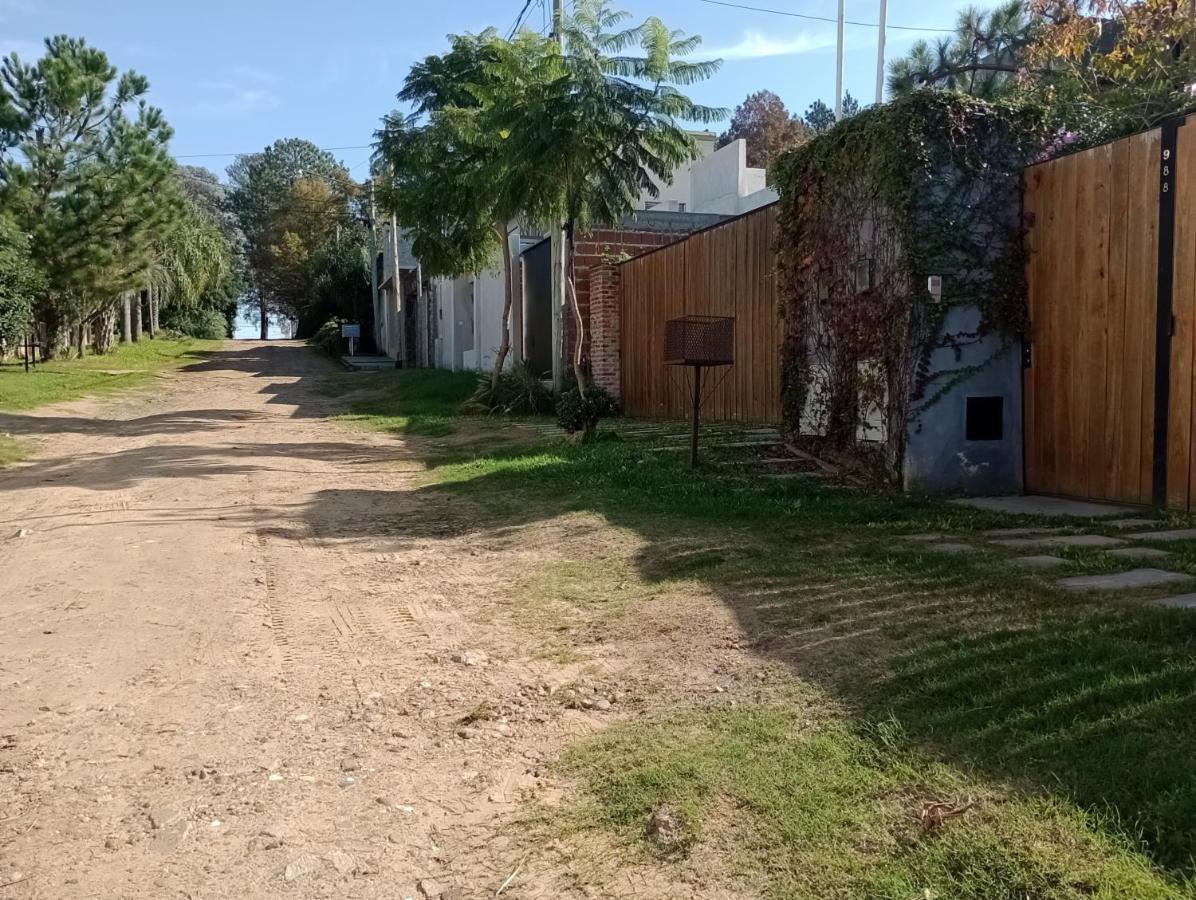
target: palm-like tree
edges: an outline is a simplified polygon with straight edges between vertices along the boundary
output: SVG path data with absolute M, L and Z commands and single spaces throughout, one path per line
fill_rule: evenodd
M 542 76 L 531 79 L 514 104 L 499 111 L 498 121 L 512 153 L 513 188 L 524 200 L 526 212 L 536 221 L 564 224 L 567 243 L 571 242 L 574 228 L 616 224 L 633 209 L 642 193 L 657 196 L 656 180 L 667 182 L 680 164 L 697 157 L 697 145 L 682 123 L 711 123 L 726 118 L 726 110 L 696 104 L 679 89 L 714 75 L 722 60 L 692 61 L 686 58 L 699 47 L 702 39 L 669 29 L 655 16 L 634 27 L 621 27 L 629 15 L 612 9 L 604 0 L 577 0 L 573 14 L 564 21 L 565 51 L 544 56 Z M 571 275 L 562 274 L 578 331 L 573 366 L 580 390 L 585 391 L 586 377 L 581 365 L 584 325 Z

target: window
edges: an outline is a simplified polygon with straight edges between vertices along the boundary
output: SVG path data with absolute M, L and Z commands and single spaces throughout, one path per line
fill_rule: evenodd
M 982 397 L 968 397 L 966 401 L 966 441 L 1000 441 L 1003 437 L 1003 424 L 1004 396 L 984 396 Z

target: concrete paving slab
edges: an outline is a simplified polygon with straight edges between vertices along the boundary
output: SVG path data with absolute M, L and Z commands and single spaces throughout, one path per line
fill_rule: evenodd
M 1014 565 L 1023 568 L 1033 570 L 1042 570 L 1053 569 L 1067 565 L 1068 560 L 1058 557 L 1047 555 L 1035 555 L 1016 558 L 1012 561 Z
M 926 545 L 926 549 L 937 552 L 955 554 L 961 554 L 971 552 L 977 549 L 973 545 L 961 543 L 947 542 L 942 543 L 930 543 Z
M 1024 548 L 1058 546 L 1066 546 L 1090 548 L 1106 548 L 1119 546 L 1127 544 L 1128 540 L 1100 535 L 1080 534 L 994 540 L 990 542 L 1002 546 L 1017 548 Z
M 1108 555 L 1121 558 L 1154 559 L 1162 559 L 1170 556 L 1171 554 L 1165 551 L 1153 548 L 1143 547 L 1126 547 L 1122 548 L 1114 549 L 1108 551 Z
M 1158 520 L 1154 519 L 1135 517 L 1111 520 L 1103 523 L 1106 527 L 1123 528 L 1143 528 L 1158 524 Z
M 905 540 L 913 542 L 927 542 L 940 541 L 945 539 L 946 535 L 939 533 L 918 533 L 905 536 Z
M 1080 517 L 1084 518 L 1122 516 L 1135 512 L 1135 508 L 1095 502 L 1073 500 L 1062 498 L 1035 496 L 1006 496 L 997 497 L 962 498 L 950 501 L 956 504 L 984 510 L 1027 515 Z
M 986 537 L 997 538 L 1015 538 L 1056 533 L 1065 529 L 1058 527 L 1013 527 L 1009 528 L 994 529 L 983 532 Z
M 1183 609 L 1191 609 L 1196 608 L 1196 593 L 1191 593 L 1187 594 L 1179 595 L 1159 599 L 1153 602 L 1157 605 L 1165 607 Z
M 1138 540 L 1157 541 L 1164 542 L 1188 540 L 1196 540 L 1196 529 L 1179 529 L 1177 530 L 1168 530 L 1136 533 L 1128 535 L 1132 539 Z
M 1079 576 L 1062 579 L 1056 582 L 1058 586 L 1074 592 L 1128 590 L 1191 581 L 1193 577 L 1185 574 L 1150 568 L 1142 568 L 1114 574 Z

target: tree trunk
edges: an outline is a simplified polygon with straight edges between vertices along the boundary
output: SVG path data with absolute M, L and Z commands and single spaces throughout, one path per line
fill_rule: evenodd
M 161 312 L 163 297 L 163 290 L 159 288 L 155 290 L 153 308 L 152 314 L 153 318 L 153 328 L 155 335 L 161 331 Z
M 127 344 L 132 340 L 131 319 L 132 321 L 132 306 L 130 293 L 126 291 L 121 295 L 121 342 Z
M 576 322 L 576 345 L 572 363 L 579 393 L 584 396 L 588 387 L 585 373 L 582 364 L 586 331 L 572 274 L 573 244 L 573 223 L 569 222 L 564 230 L 565 260 L 563 270 L 568 299 Z
M 510 321 L 513 302 L 513 276 L 508 234 L 505 223 L 495 224 L 495 232 L 499 236 L 502 252 L 504 291 L 504 304 L 501 322 L 501 340 L 496 355 L 491 384 L 492 389 L 496 389 L 511 345 L 511 336 Z
M 157 288 L 150 287 L 147 293 L 147 300 L 148 338 L 155 339 L 157 332 L 157 314 L 156 310 L 157 298 Z
M 259 300 L 260 326 L 260 339 L 264 341 L 269 339 L 269 322 L 267 302 L 263 295 Z
M 86 327 L 85 323 L 81 322 L 74 328 L 73 335 L 76 353 L 76 358 L 82 359 L 86 353 L 84 351 L 86 339 Z
M 112 350 L 116 316 L 116 306 L 110 303 L 93 318 L 93 350 L 98 355 L 108 354 Z
M 133 342 L 139 342 L 141 338 L 143 329 L 143 315 L 142 292 L 138 291 L 132 301 L 132 311 L 133 313 L 131 338 Z

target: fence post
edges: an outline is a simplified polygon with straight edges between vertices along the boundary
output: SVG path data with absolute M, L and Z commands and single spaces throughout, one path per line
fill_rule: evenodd
M 1165 506 L 1167 501 L 1167 469 L 1171 367 L 1171 339 L 1174 331 L 1173 298 L 1176 204 L 1176 156 L 1179 127 L 1184 124 L 1185 119 L 1171 119 L 1161 126 L 1158 247 L 1156 301 L 1155 398 L 1152 468 L 1152 500 L 1155 505 Z

